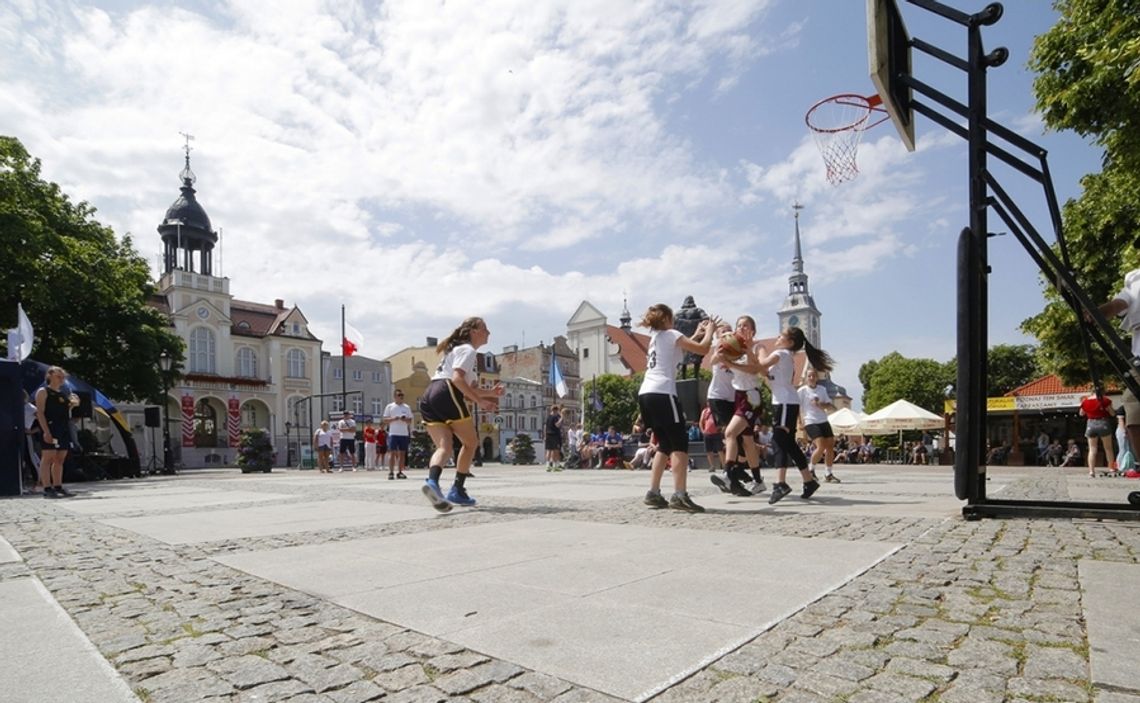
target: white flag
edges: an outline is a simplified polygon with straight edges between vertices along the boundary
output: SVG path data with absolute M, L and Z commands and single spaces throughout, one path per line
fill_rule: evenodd
M 552 356 L 552 363 L 550 371 L 550 381 L 560 399 L 564 397 L 568 394 L 568 388 L 558 365 L 556 357 Z
M 18 326 L 8 331 L 8 359 L 21 362 L 29 357 L 34 343 L 34 331 L 31 323 L 22 308 L 22 304 L 18 304 Z

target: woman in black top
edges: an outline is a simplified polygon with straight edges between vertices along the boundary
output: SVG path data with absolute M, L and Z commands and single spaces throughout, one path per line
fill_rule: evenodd
M 562 423 L 561 408 L 557 405 L 553 405 L 545 422 L 545 452 L 548 465 L 546 471 L 561 471 Z
M 45 498 L 69 497 L 73 495 L 62 486 L 63 463 L 71 447 L 70 414 L 74 398 L 63 389 L 66 374 L 62 368 L 53 365 L 46 373 L 45 385 L 36 391 L 35 400 L 37 419 L 42 429 L 42 454 L 40 468 L 40 476 Z

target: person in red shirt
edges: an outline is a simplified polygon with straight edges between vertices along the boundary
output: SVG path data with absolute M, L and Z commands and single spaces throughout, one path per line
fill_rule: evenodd
M 370 471 L 375 470 L 376 448 L 376 429 L 374 428 L 372 420 L 367 420 L 363 432 L 363 437 L 365 452 L 365 470 Z
M 1112 421 L 1113 407 L 1110 400 L 1099 388 L 1095 392 L 1081 401 L 1079 413 L 1087 418 L 1085 435 L 1088 442 L 1088 454 L 1087 461 L 1090 478 L 1095 476 L 1098 437 L 1104 449 L 1105 460 L 1110 466 L 1116 462 L 1113 461 L 1114 453 L 1112 443 L 1114 429 Z

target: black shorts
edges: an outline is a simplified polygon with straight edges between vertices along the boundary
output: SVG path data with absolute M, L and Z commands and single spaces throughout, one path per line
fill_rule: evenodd
M 548 434 L 545 439 L 545 449 L 553 451 L 554 450 L 562 450 L 562 439 L 560 434 Z
M 829 422 L 825 422 L 816 424 L 805 425 L 805 431 L 809 438 L 813 439 L 826 438 L 834 438 L 833 430 Z
M 48 422 L 48 427 L 53 439 L 53 444 L 42 443 L 42 450 L 59 451 L 70 451 L 72 448 L 70 427 L 66 421 L 56 423 Z
M 709 399 L 708 402 L 714 420 L 716 424 L 722 431 L 727 426 L 734 414 L 734 403 L 732 400 L 714 399 Z
M 342 453 L 355 453 L 355 439 L 350 438 L 346 439 L 342 438 L 339 444 L 339 451 Z
M 663 393 L 649 393 L 638 396 L 638 406 L 644 422 L 653 432 L 658 441 L 658 450 L 668 453 L 679 451 L 688 452 L 687 426 L 684 414 L 676 396 Z
M 432 381 L 419 401 L 419 406 L 423 420 L 428 425 L 450 424 L 460 421 L 470 419 L 471 415 L 462 394 L 449 379 L 437 379 Z
M 797 404 L 774 404 L 773 409 L 772 429 L 781 428 L 794 432 L 796 428 L 799 416 L 800 406 Z

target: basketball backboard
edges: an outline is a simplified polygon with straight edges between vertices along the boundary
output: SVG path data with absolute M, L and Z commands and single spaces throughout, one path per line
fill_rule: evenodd
M 913 151 L 915 146 L 914 125 L 914 115 L 911 103 L 911 89 L 899 78 L 911 76 L 911 50 L 910 39 L 897 4 L 897 0 L 867 0 L 868 46 L 870 75 L 882 103 L 908 151 Z

